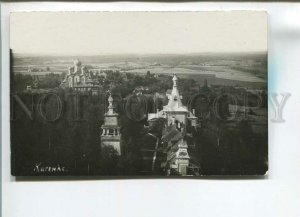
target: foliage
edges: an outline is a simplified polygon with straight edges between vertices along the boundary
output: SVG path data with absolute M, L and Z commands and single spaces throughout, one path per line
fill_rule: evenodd
M 76 94 L 71 90 L 62 90 L 57 87 L 65 76 L 49 73 L 38 79 L 38 91 L 34 93 L 23 91 L 35 82 L 33 76 L 17 74 L 13 77 L 12 89 L 20 98 L 33 114 L 33 121 L 28 117 L 16 100 L 12 99 L 14 103 L 12 107 L 13 120 L 11 125 L 12 159 L 13 173 L 20 175 L 35 175 L 33 168 L 35 164 L 40 162 L 50 165 L 62 164 L 69 169 L 64 175 L 139 175 L 143 169 L 143 161 L 141 157 L 141 151 L 143 144 L 156 142 L 149 139 L 145 125 L 147 125 L 147 114 L 161 108 L 166 102 L 165 92 L 173 87 L 169 75 L 162 75 L 158 78 L 149 72 L 144 75 L 128 73 L 122 73 L 118 71 L 107 71 L 107 77 L 101 81 L 103 92 L 96 96 L 84 93 L 79 93 L 79 102 Z M 232 87 L 221 86 L 217 87 L 210 87 L 206 85 L 199 89 L 199 84 L 192 78 L 181 78 L 179 84 L 179 89 L 183 96 L 183 102 L 186 106 L 194 95 L 200 93 L 206 96 L 201 97 L 190 104 L 190 109 L 194 109 L 202 124 L 202 128 L 192 129 L 194 138 L 196 156 L 201 165 L 201 174 L 263 174 L 267 168 L 267 135 L 254 133 L 250 122 L 244 121 L 235 121 L 235 127 L 230 128 L 226 119 L 229 115 L 228 104 L 232 102 L 230 98 L 225 96 L 219 99 L 217 110 L 221 118 L 213 117 L 213 103 L 221 93 L 230 93 L 237 97 L 238 104 L 242 104 L 245 90 Z M 108 147 L 101 148 L 100 131 L 107 105 L 107 97 L 106 90 L 111 90 L 115 99 L 116 110 L 120 115 L 122 142 L 122 155 L 118 156 L 115 150 Z M 44 100 L 42 110 L 38 105 L 43 94 L 41 89 L 48 89 L 53 92 Z M 61 99 L 62 107 L 62 115 L 54 121 L 58 107 L 57 95 Z M 149 129 L 156 135 L 161 137 L 158 128 L 165 123 L 161 122 L 156 129 Z M 262 92 L 262 106 L 267 107 L 266 93 Z M 255 104 L 256 98 L 250 96 L 250 104 Z M 148 104 L 147 108 L 141 107 L 144 103 Z M 209 114 L 206 120 L 202 114 Z M 79 109 L 75 108 L 78 103 Z

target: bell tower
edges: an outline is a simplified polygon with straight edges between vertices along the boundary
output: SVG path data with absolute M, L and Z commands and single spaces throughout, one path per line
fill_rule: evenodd
M 101 138 L 101 147 L 107 146 L 111 146 L 112 147 L 117 151 L 118 155 L 121 155 L 121 136 L 120 132 L 119 121 L 118 119 L 119 115 L 114 111 L 113 100 L 112 95 L 111 97 L 111 92 L 109 92 L 108 103 L 109 103 L 108 110 L 105 114 L 104 120 L 104 124 L 101 127 L 102 131 Z

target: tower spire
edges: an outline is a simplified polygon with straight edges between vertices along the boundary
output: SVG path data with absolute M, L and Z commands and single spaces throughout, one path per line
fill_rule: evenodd
M 108 110 L 105 114 L 104 119 L 104 123 L 101 127 L 102 131 L 101 136 L 101 147 L 107 146 L 112 147 L 117 151 L 118 155 L 121 155 L 121 136 L 119 123 L 118 118 L 118 114 L 114 112 L 113 99 L 110 89 L 106 92 L 109 94 L 108 99 Z
M 108 105 L 108 110 L 107 114 L 111 115 L 115 113 L 114 112 L 113 99 L 111 95 L 111 91 L 108 91 L 109 95 L 108 99 L 109 107 Z
M 181 97 L 177 88 L 177 83 L 178 79 L 176 75 L 177 74 L 174 74 L 172 79 L 173 81 L 173 86 L 172 91 L 168 98 L 169 98 L 168 107 L 172 109 L 176 109 L 182 106 Z
M 173 75 L 173 80 L 172 78 L 173 82 L 173 88 L 177 88 L 177 83 L 178 79 L 175 73 Z

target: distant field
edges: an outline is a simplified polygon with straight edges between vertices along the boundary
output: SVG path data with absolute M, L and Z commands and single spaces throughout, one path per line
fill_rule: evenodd
M 253 74 L 238 70 L 228 68 L 228 67 L 224 66 L 224 67 L 220 66 L 216 67 L 216 66 L 201 67 L 201 69 L 189 69 L 189 67 L 184 66 L 180 66 L 178 67 L 171 67 L 167 68 L 157 67 L 150 68 L 140 69 L 127 70 L 127 72 L 141 73 L 145 73 L 148 71 L 152 72 L 150 73 L 165 74 L 170 74 L 174 73 L 179 74 L 190 74 L 194 75 L 209 74 L 214 75 L 218 78 L 226 79 L 243 81 L 252 82 L 265 82 L 267 81 L 254 75 Z
M 175 73 L 184 76 L 192 75 L 193 78 L 201 79 L 210 74 L 210 83 L 230 85 L 242 84 L 253 86 L 266 86 L 267 80 L 267 54 L 216 55 L 208 54 L 196 54 L 194 55 L 138 55 L 100 56 L 70 57 L 36 56 L 14 55 L 13 61 L 13 67 L 14 73 L 31 74 L 38 74 L 42 75 L 50 72 L 57 73 L 67 72 L 69 66 L 73 66 L 73 60 L 80 59 L 83 65 L 88 65 L 94 68 L 101 69 L 105 69 L 118 70 L 122 72 L 139 73 L 144 74 L 148 72 L 158 74 L 171 74 Z M 28 72 L 28 68 L 32 68 L 39 69 L 35 72 Z M 47 67 L 49 67 L 50 71 L 46 71 Z

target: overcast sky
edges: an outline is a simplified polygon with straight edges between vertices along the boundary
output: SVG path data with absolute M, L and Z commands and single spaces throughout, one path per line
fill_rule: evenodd
M 107 54 L 115 54 L 138 53 L 136 54 L 171 53 L 181 54 L 190 53 L 213 52 L 246 52 L 267 51 L 267 13 L 263 12 L 249 12 L 241 11 L 239 12 L 21 12 L 11 14 L 10 37 L 11 47 L 15 53 L 56 54 L 84 55 Z

